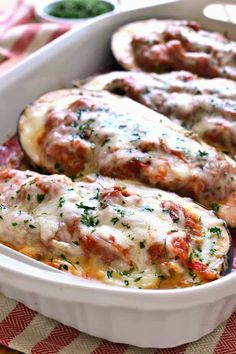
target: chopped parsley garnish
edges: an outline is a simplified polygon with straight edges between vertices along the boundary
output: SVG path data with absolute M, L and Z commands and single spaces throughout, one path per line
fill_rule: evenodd
M 129 281 L 128 280 L 124 280 L 124 284 L 127 286 L 129 286 Z
M 211 233 L 213 233 L 217 235 L 217 238 L 220 238 L 222 236 L 222 232 L 220 228 L 216 227 L 212 227 L 209 229 Z
M 146 244 L 145 246 L 146 242 L 146 240 L 141 241 L 139 243 L 140 249 L 141 249 L 145 248 Z
M 125 275 L 123 276 L 128 276 L 134 269 L 135 268 L 130 268 L 129 270 L 125 270 L 118 273 L 122 276 Z
M 109 139 L 104 140 L 101 144 L 101 148 L 102 147 L 111 140 Z
M 111 221 L 113 224 L 114 226 L 119 220 L 119 218 L 117 217 L 113 217 L 111 220 Z
M 212 255 L 213 256 L 215 254 L 216 250 L 215 248 L 211 248 L 209 251 L 211 256 Z
M 98 200 L 100 196 L 100 191 L 98 188 L 96 194 L 94 197 L 90 198 L 90 200 Z M 97 178 L 99 175 L 98 173 L 98 175 Z
M 88 213 L 84 213 L 83 215 L 82 213 L 81 220 L 82 224 L 83 224 L 88 227 L 94 227 L 98 225 L 99 223 L 98 216 L 88 215 Z
M 37 194 L 37 201 L 39 204 L 44 200 L 45 196 L 44 194 Z
M 198 153 L 198 157 L 200 158 L 204 158 L 208 156 L 209 155 L 208 152 L 199 150 Z
M 18 226 L 18 223 L 16 222 L 12 222 L 12 226 L 14 227 Z
M 61 254 L 61 257 L 62 259 L 70 264 L 76 269 L 75 265 L 70 261 L 68 260 L 64 254 Z M 67 268 L 68 270 L 68 267 Z
M 192 269 L 189 269 L 189 275 L 194 281 L 196 279 L 197 275 L 198 274 L 193 273 Z
M 136 282 L 137 282 L 141 280 L 142 278 L 142 276 L 141 276 L 137 278 L 133 281 Z
M 192 264 L 193 257 L 193 253 L 191 252 L 189 256 L 189 263 Z
M 48 260 L 51 262 L 55 261 L 54 260 L 54 258 L 52 257 Z
M 73 243 L 73 244 L 77 246 L 79 246 L 79 242 L 75 240 L 71 242 Z
M 60 208 L 62 208 L 65 202 L 65 201 L 64 197 L 60 197 L 59 199 L 58 206 Z
M 31 199 L 31 195 L 29 193 L 27 196 L 27 200 L 30 201 Z
M 119 208 L 115 208 L 115 211 L 122 217 L 124 217 L 126 215 L 126 211 Z
M 180 219 L 177 217 L 173 219 L 174 224 L 175 223 L 178 223 Z
M 101 208 L 105 209 L 108 205 L 108 204 L 107 200 L 103 199 L 102 199 L 99 201 Z
M 29 227 L 33 229 L 37 229 L 35 228 L 37 227 L 31 224 L 29 224 Z
M 93 207 L 85 205 L 81 202 L 82 203 L 78 204 L 76 202 L 76 207 L 79 208 L 86 210 L 86 211 L 91 210 L 96 210 L 96 207 Z
M 211 204 L 211 207 L 213 211 L 218 212 L 220 208 L 219 204 L 218 204 L 214 202 L 214 203 Z
M 113 272 L 112 270 L 108 270 L 107 273 L 107 277 L 108 279 L 112 278 Z
M 89 126 L 96 120 L 91 118 L 89 119 L 88 120 L 88 121 L 83 124 L 79 126 L 79 134 L 80 138 L 84 139 L 88 137 L 87 136 L 89 132 L 89 130 L 92 131 L 91 127 Z
M 148 206 L 145 206 L 141 209 L 146 210 L 150 212 L 153 212 L 154 210 L 155 209 Z
M 127 223 L 121 223 L 122 226 L 128 229 L 130 229 L 131 228 L 129 224 Z
M 5 219 L 0 215 L 0 219 L 3 220 Z
M 65 264 L 61 265 L 60 265 L 58 269 L 60 270 L 64 269 L 64 270 L 68 271 L 68 266 Z

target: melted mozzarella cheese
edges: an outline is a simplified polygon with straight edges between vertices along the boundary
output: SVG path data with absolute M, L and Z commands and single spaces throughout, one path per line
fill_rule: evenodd
M 89 89 L 107 90 L 115 93 L 120 92 L 154 110 L 167 116 L 176 123 L 194 131 L 204 140 L 210 144 L 228 152 L 233 158 L 236 153 L 235 147 L 236 137 L 235 120 L 236 110 L 235 102 L 236 92 L 236 82 L 222 78 L 208 79 L 202 79 L 188 72 L 182 71 L 161 75 L 137 72 L 114 72 L 97 76 L 84 86 Z
M 0 175 L 1 206 L 0 215 L 0 241 L 24 253 L 26 245 L 35 250 L 34 254 L 43 261 L 65 270 L 70 270 L 84 276 L 101 280 L 105 282 L 127 286 L 148 288 L 183 287 L 201 283 L 219 278 L 229 246 L 228 235 L 223 222 L 211 212 L 173 194 L 135 184 L 104 178 L 93 178 L 89 181 L 72 182 L 68 177 L 58 175 L 46 176 L 29 171 L 5 170 Z M 204 272 L 194 269 L 194 262 L 199 262 L 206 268 Z M 188 248 L 176 248 L 182 241 Z
M 217 212 L 221 206 L 227 205 L 227 200 L 231 194 L 235 194 L 236 188 L 236 177 L 234 165 L 234 161 L 203 142 L 190 132 L 185 130 L 164 117 L 129 99 L 113 95 L 106 92 L 84 90 L 65 90 L 52 92 L 42 97 L 26 110 L 20 121 L 20 136 L 22 145 L 24 149 L 37 165 L 47 169 L 50 173 L 61 172 L 74 177 L 78 177 L 82 174 L 92 173 L 98 170 L 104 175 L 118 178 L 135 179 L 194 198 L 208 208 L 215 204 L 219 206 Z M 42 125 L 40 133 L 36 135 L 30 129 L 36 119 L 41 120 Z M 236 217 L 230 220 L 230 226 L 236 225 Z M 40 117 L 41 105 L 47 113 Z M 221 217 L 228 221 L 227 215 L 221 213 Z
M 151 20 L 140 21 L 127 24 L 121 27 L 113 34 L 111 46 L 114 56 L 121 66 L 128 70 L 139 71 L 160 72 L 174 70 L 187 70 L 197 74 L 203 77 L 224 77 L 236 80 L 235 53 L 236 43 L 230 40 L 221 34 L 208 32 L 200 29 L 200 25 L 196 22 L 184 20 L 182 21 L 149 19 Z

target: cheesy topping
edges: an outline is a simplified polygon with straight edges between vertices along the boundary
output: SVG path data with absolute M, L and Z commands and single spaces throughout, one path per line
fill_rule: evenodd
M 167 74 L 153 74 L 137 72 L 114 72 L 96 77 L 86 84 L 86 87 L 90 89 L 106 89 L 112 92 L 117 93 L 124 94 L 154 110 L 165 115 L 178 124 L 194 131 L 204 140 L 210 144 L 218 147 L 233 157 L 236 153 L 236 122 L 235 124 L 236 110 L 235 100 L 236 96 L 236 83 L 230 80 L 221 78 L 209 79 L 202 79 L 188 72 L 180 71 Z
M 229 247 L 229 237 L 222 220 L 216 218 L 214 214 L 174 194 L 127 182 L 121 182 L 106 178 L 87 178 L 83 181 L 73 182 L 67 177 L 60 175 L 45 176 L 29 171 L 22 171 L 7 169 L 0 172 L 0 241 L 21 252 L 57 268 L 83 277 L 96 279 L 110 284 L 150 289 L 185 287 L 204 283 L 219 278 Z
M 134 179 L 193 198 L 207 207 L 212 208 L 231 226 L 236 226 L 236 182 L 235 163 L 230 158 L 204 143 L 191 133 L 176 125 L 163 116 L 129 99 L 120 97 L 104 92 L 72 89 L 52 92 L 42 97 L 26 109 L 20 121 L 19 128 L 21 143 L 26 152 L 37 165 L 47 169 L 51 173 L 60 172 L 75 178 L 88 173 L 99 171 L 103 175 L 125 179 Z
M 236 67 L 235 63 L 236 43 L 227 39 L 226 37 L 218 33 L 212 33 L 200 29 L 200 25 L 196 22 L 190 21 L 158 20 L 153 19 L 149 20 L 131 23 L 122 27 L 116 31 L 112 39 L 112 45 L 113 53 L 119 63 L 129 70 L 139 70 L 157 72 L 164 72 L 172 70 L 186 70 L 197 74 L 203 77 L 223 77 L 236 80 Z

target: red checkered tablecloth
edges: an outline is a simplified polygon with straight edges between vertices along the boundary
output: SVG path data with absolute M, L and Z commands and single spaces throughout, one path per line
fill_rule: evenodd
M 15 349 L 24 353 L 43 354 L 54 354 L 58 353 L 63 354 L 111 354 L 143 354 L 232 354 L 236 354 L 236 313 L 233 314 L 229 320 L 222 324 L 210 334 L 195 342 L 170 349 L 142 349 L 123 344 L 115 344 L 99 338 L 92 337 L 55 321 L 45 317 L 21 304 L 0 294 L 0 344 Z M 20 1 L 13 12 L 0 14 L 0 71 L 4 70 L 26 56 L 70 29 L 69 25 L 45 24 L 47 23 L 40 24 L 35 22 L 33 8 Z M 236 257 L 234 267 L 236 268 Z

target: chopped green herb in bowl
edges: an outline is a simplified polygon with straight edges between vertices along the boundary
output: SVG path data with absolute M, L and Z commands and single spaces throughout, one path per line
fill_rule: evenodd
M 36 9 L 40 18 L 44 20 L 51 21 L 74 21 L 90 19 L 97 16 L 105 14 L 110 12 L 115 11 L 116 7 L 112 0 L 53 0 L 48 2 L 42 7 L 41 5 Z
M 101 15 L 108 12 L 112 11 L 115 7 L 110 3 L 105 1 L 97 0 L 65 0 L 56 2 L 48 8 L 48 14 L 55 17 L 65 18 L 69 19 L 84 18 L 90 18 Z

